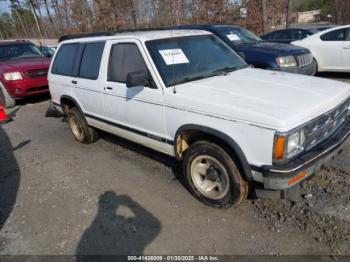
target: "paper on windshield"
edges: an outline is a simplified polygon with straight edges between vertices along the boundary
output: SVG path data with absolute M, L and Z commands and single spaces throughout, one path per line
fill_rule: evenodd
M 182 64 L 189 63 L 189 61 L 188 59 L 182 50 L 183 49 L 166 49 L 164 50 L 159 50 L 159 52 L 161 55 L 163 59 L 166 64 L 167 65 Z
M 240 40 L 239 36 L 235 34 L 231 33 L 233 34 L 230 34 L 226 35 L 230 41 L 235 41 Z

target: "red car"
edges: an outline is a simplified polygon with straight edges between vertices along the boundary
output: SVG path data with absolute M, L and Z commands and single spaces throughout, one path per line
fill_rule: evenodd
M 2 84 L 13 98 L 24 98 L 30 96 L 49 92 L 48 86 L 47 75 L 50 63 L 50 58 L 43 55 L 43 54 L 32 42 L 21 40 L 16 41 L 10 41 L 0 42 L 0 84 Z

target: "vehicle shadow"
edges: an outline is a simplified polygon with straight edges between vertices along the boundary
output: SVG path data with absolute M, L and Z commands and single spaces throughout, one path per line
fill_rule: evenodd
M 76 261 L 82 261 L 91 260 L 93 255 L 142 255 L 146 246 L 152 242 L 161 231 L 161 222 L 149 212 L 127 195 L 118 195 L 112 191 L 107 191 L 100 195 L 98 205 L 98 211 L 96 216 L 89 228 L 85 231 L 78 245 L 76 252 Z
M 15 204 L 20 181 L 20 171 L 19 166 L 13 152 L 31 142 L 29 141 L 25 141 L 13 148 L 9 139 L 6 133 L 0 125 L 0 231 L 11 213 Z
M 20 99 L 16 100 L 16 105 L 19 106 L 24 106 L 28 104 L 35 104 L 43 102 L 50 99 L 50 97 L 51 97 L 49 93 L 45 93 L 47 94 L 42 94 L 29 97 L 22 99 Z
M 340 79 L 349 80 L 350 78 L 350 73 L 334 72 L 320 72 L 315 75 L 319 77 L 330 78 Z
M 114 135 L 101 131 L 99 131 L 101 138 L 106 141 L 111 143 L 122 147 L 135 153 L 151 159 L 165 165 L 166 166 L 171 169 L 176 178 L 182 181 L 182 174 L 181 165 L 179 161 L 174 158 L 152 149 L 138 144 L 124 139 Z
M 176 160 L 175 158 L 169 156 L 162 153 L 141 145 L 135 143 L 124 139 L 114 135 L 101 131 L 99 131 L 100 137 L 104 140 L 108 142 L 122 147 L 135 153 L 151 159 L 160 163 L 171 169 L 174 176 L 191 195 L 190 189 L 189 190 L 184 177 L 181 162 Z M 248 195 L 248 199 L 255 199 L 256 196 L 252 187 Z

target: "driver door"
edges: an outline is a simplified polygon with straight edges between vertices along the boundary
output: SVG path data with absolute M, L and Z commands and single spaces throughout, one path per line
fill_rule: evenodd
M 106 116 L 114 122 L 119 135 L 136 142 L 153 148 L 163 152 L 168 153 L 171 147 L 167 144 L 166 133 L 163 90 L 155 85 L 153 80 L 154 78 L 146 63 L 147 57 L 142 45 L 136 40 L 122 40 L 120 41 L 111 41 L 109 44 L 109 60 L 106 72 L 104 87 L 103 103 Z M 144 71 L 148 72 L 149 78 L 148 82 L 152 84 L 130 87 L 126 86 L 127 74 L 137 71 Z

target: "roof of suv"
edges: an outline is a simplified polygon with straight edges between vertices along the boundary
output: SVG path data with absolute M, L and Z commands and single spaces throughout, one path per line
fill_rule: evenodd
M 21 44 L 33 44 L 29 41 L 25 40 L 1 40 L 0 42 L 0 46 L 3 45 L 13 45 L 18 44 L 16 45 Z
M 129 31 L 117 33 L 113 35 L 98 36 L 88 37 L 90 36 L 84 37 L 80 37 L 74 38 L 74 35 L 71 39 L 63 41 L 67 43 L 80 41 L 79 42 L 102 40 L 114 39 L 119 38 L 129 38 L 138 39 L 142 41 L 145 41 L 177 37 L 187 36 L 202 35 L 212 34 L 204 30 L 181 30 L 177 29 L 173 30 L 166 30 L 149 30 L 145 31 L 139 30 L 141 31 Z

